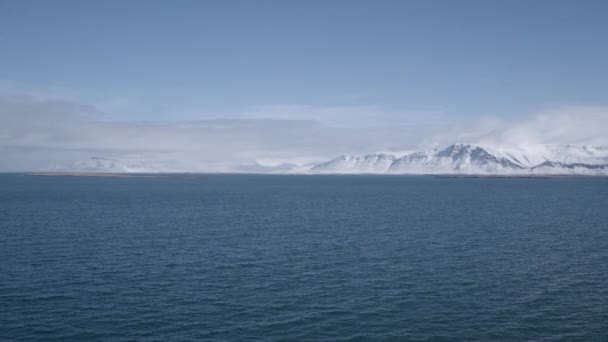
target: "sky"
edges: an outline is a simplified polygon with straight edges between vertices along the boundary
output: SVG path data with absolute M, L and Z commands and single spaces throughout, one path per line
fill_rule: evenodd
M 453 142 L 532 143 L 608 143 L 602 127 L 608 127 L 608 1 L 573 1 L 437 1 L 152 1 L 68 1 L 0 0 L 0 134 L 1 170 L 43 169 L 54 163 L 65 163 L 95 156 L 162 159 L 206 171 L 228 171 L 245 164 L 313 163 L 344 153 L 408 150 Z

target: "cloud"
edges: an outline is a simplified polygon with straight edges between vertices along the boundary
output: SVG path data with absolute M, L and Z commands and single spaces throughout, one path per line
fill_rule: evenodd
M 239 117 L 250 118 L 304 119 L 317 121 L 333 127 L 341 127 L 356 128 L 383 127 L 397 125 L 405 126 L 410 125 L 425 125 L 442 123 L 449 119 L 441 113 L 432 111 L 393 111 L 371 106 L 318 106 L 296 105 L 269 105 L 249 108 L 239 113 Z
M 54 163 L 87 158 L 92 155 L 113 157 L 136 156 L 146 158 L 170 160 L 186 168 L 202 171 L 228 171 L 239 165 L 264 160 L 297 163 L 320 161 L 338 154 L 390 149 L 395 142 L 410 134 L 407 129 L 389 128 L 333 127 L 313 118 L 281 117 L 273 114 L 250 116 L 246 114 L 239 118 L 229 119 L 212 119 L 178 122 L 127 122 L 99 120 L 100 114 L 95 107 L 60 100 L 40 99 L 29 96 L 0 96 L 0 146 L 4 157 L 0 162 L 0 170 L 39 169 Z
M 575 144 L 608 145 L 608 133 L 606 129 L 608 125 L 608 108 L 604 107 L 567 106 L 544 111 L 516 120 L 507 120 L 493 117 L 479 118 L 472 123 L 455 125 L 449 130 L 436 132 L 427 142 L 439 145 L 452 141 L 467 142 L 491 145 L 506 145 L 515 146 L 539 144 Z

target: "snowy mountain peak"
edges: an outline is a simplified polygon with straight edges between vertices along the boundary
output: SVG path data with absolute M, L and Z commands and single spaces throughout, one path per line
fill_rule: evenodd
M 459 143 L 442 148 L 425 151 L 409 153 L 400 158 L 387 154 L 373 154 L 362 156 L 342 156 L 325 163 L 311 167 L 310 172 L 319 173 L 391 173 L 414 174 L 521 174 L 532 173 L 565 174 L 608 174 L 608 148 L 604 147 L 577 145 L 544 145 L 506 148 L 502 147 L 487 147 L 479 145 Z

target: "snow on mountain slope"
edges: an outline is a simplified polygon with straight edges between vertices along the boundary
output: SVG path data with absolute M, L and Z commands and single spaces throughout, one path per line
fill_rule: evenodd
M 469 144 L 454 144 L 446 147 L 417 152 L 411 152 L 401 156 L 390 153 L 376 153 L 360 156 L 344 155 L 329 161 L 312 166 L 288 164 L 269 166 L 258 163 L 233 167 L 224 172 L 270 173 L 289 174 L 362 174 L 366 173 L 381 174 L 499 174 L 503 175 L 514 174 L 568 174 L 608 175 L 608 147 L 575 145 L 497 146 L 485 146 Z M 148 156 L 131 155 L 118 159 L 112 158 L 92 157 L 88 159 L 54 167 L 51 171 L 62 172 L 150 173 L 160 173 L 199 172 L 202 168 L 192 161 L 186 163 L 175 161 L 162 160 Z
M 330 161 L 315 166 L 310 169 L 310 172 L 315 173 L 385 173 L 388 169 L 397 158 L 397 157 L 391 154 L 380 153 L 359 156 L 343 155 Z
M 566 163 L 558 162 L 546 161 L 531 168 L 531 172 L 539 174 L 608 174 L 608 163 L 604 164 L 575 163 Z
M 519 147 L 490 147 L 467 144 L 454 144 L 444 148 L 406 154 L 399 159 L 394 156 L 379 158 L 379 154 L 373 154 L 360 157 L 356 156 L 342 156 L 328 162 L 317 165 L 311 168 L 309 172 L 314 173 L 384 173 L 407 174 L 555 174 L 608 174 L 608 148 L 604 147 L 577 145 L 543 145 Z
M 398 173 L 492 173 L 517 172 L 524 168 L 524 166 L 508 158 L 493 155 L 480 146 L 464 144 L 454 144 L 443 149 L 424 152 L 420 152 L 407 155 L 394 162 L 389 168 L 389 172 Z
M 540 164 L 546 161 L 550 161 L 564 163 L 582 163 L 599 164 L 608 163 L 608 147 L 604 147 L 580 145 L 528 145 L 530 146 L 512 147 L 492 147 L 486 146 L 484 148 L 494 155 L 507 158 L 527 167 L 532 167 Z

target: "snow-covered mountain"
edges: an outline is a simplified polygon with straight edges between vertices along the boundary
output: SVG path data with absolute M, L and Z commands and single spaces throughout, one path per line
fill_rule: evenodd
M 523 166 L 507 158 L 500 156 L 495 156 L 480 146 L 459 144 L 455 144 L 440 150 L 435 150 L 428 152 L 421 152 L 409 154 L 399 159 L 389 167 L 389 172 L 400 173 L 443 173 L 447 172 L 464 173 L 500 173 L 506 171 L 517 171 L 522 170 Z
M 223 172 L 299 174 L 427 174 L 526 175 L 530 174 L 545 175 L 549 174 L 558 175 L 580 174 L 595 175 L 608 175 L 608 147 L 577 145 L 541 145 L 516 147 L 486 146 L 470 144 L 454 144 L 446 147 L 417 152 L 409 152 L 400 154 L 382 153 L 374 153 L 361 156 L 343 155 L 332 160 L 315 165 L 303 165 L 283 164 L 275 166 L 269 166 L 258 163 L 236 166 Z M 119 159 L 100 157 L 95 157 L 53 167 L 50 171 L 61 172 L 151 173 L 202 172 L 202 168 L 191 162 L 186 164 L 149 157 L 135 156 L 127 156 Z
M 388 154 L 373 154 L 362 156 L 341 156 L 328 162 L 323 163 L 310 168 L 309 173 L 383 173 L 406 174 L 608 174 L 608 147 L 602 147 L 578 145 L 544 145 L 506 148 L 500 147 L 484 147 L 479 145 L 463 144 L 454 144 L 443 148 L 411 153 L 398 157 Z
M 313 166 L 310 170 L 311 172 L 328 173 L 381 173 L 386 171 L 398 158 L 392 154 L 379 153 L 362 156 L 343 155 L 337 158 L 321 164 Z

